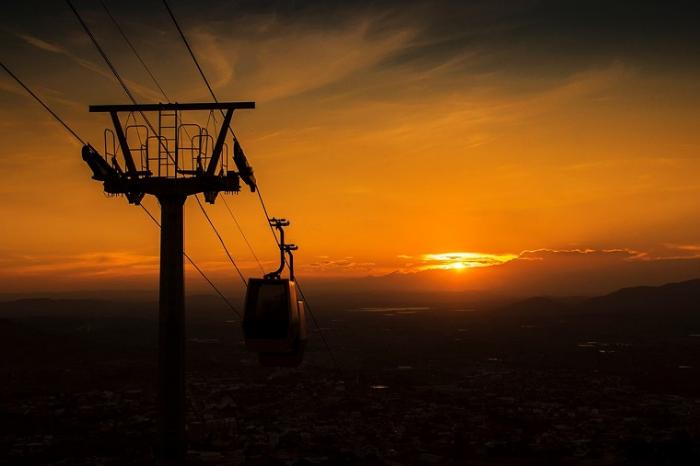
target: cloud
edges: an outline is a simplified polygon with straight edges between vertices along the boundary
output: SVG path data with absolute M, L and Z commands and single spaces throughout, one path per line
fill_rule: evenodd
M 616 261 L 661 261 L 691 259 L 700 258 L 700 245 L 692 244 L 666 244 L 659 247 L 654 247 L 644 251 L 626 248 L 600 249 L 545 249 L 527 250 L 520 253 L 516 259 L 520 260 L 561 260 L 562 258 L 592 262 L 601 260 Z
M 655 255 L 669 259 L 696 259 L 700 258 L 700 244 L 665 244 L 660 247 L 655 248 L 654 253 Z
M 225 50 L 221 43 L 220 37 L 200 28 L 193 30 L 191 36 L 193 44 L 197 52 L 197 56 L 201 57 L 202 64 L 207 70 L 207 75 L 214 89 L 217 89 L 229 84 L 234 76 L 234 67 L 237 61 L 236 51 Z
M 385 57 L 379 65 L 407 69 L 426 70 L 457 60 L 467 52 L 478 50 L 481 57 L 477 71 L 507 69 L 511 75 L 519 75 L 524 67 L 534 68 L 541 76 L 557 74 L 558 70 L 548 65 L 555 62 L 569 74 L 577 70 L 600 66 L 624 57 L 637 63 L 672 59 L 677 65 L 689 67 L 697 56 L 700 32 L 696 26 L 695 5 L 691 2 L 645 2 L 632 5 L 622 2 L 593 1 L 589 2 L 523 1 L 507 0 L 503 2 L 440 0 L 429 2 L 414 0 L 331 2 L 320 0 L 263 2 L 249 1 L 237 2 L 235 8 L 227 8 L 219 2 L 209 1 L 181 7 L 181 14 L 186 14 L 199 24 L 206 24 L 220 35 L 236 35 L 238 40 L 264 41 L 275 35 L 284 36 L 305 31 L 317 36 L 329 36 L 359 22 L 372 20 L 367 32 L 367 38 L 379 41 L 405 28 L 412 30 L 411 40 Z M 474 69 L 474 63 L 465 61 L 463 69 Z
M 22 97 L 26 96 L 26 91 L 20 87 L 13 81 L 8 77 L 0 78 L 0 90 L 17 95 L 22 96 Z M 0 125 L 7 126 L 14 126 L 16 125 L 11 118 L 7 118 L 4 114 L 0 121 Z M 10 113 L 8 111 L 8 116 Z
M 89 60 L 86 60 L 78 56 L 61 46 L 57 45 L 27 34 L 15 34 L 28 44 L 40 50 L 52 53 L 66 56 L 80 66 L 90 71 L 100 75 L 108 79 L 117 82 L 112 73 L 101 66 Z M 159 100 L 160 94 L 146 86 L 140 84 L 131 80 L 121 77 L 131 91 L 151 100 Z
M 157 283 L 160 267 L 160 256 L 127 251 L 95 251 L 75 254 L 21 254 L 5 253 L 0 256 L 0 279 L 4 285 L 4 290 L 8 292 L 25 289 L 34 290 L 69 290 L 94 287 L 118 288 L 125 285 L 134 286 L 140 289 L 152 287 Z M 198 267 L 206 273 L 208 278 L 216 283 L 235 282 L 238 286 L 238 276 L 228 260 L 200 260 L 194 258 Z M 187 279 L 195 288 L 210 292 L 209 286 L 189 261 L 185 260 L 184 266 Z M 256 260 L 238 260 L 236 262 L 245 276 L 256 276 L 260 273 Z M 277 265 L 274 261 L 262 261 L 263 265 L 268 271 Z
M 574 296 L 593 295 L 611 292 L 624 287 L 646 285 L 659 285 L 670 282 L 687 280 L 700 277 L 700 260 L 690 255 L 680 258 L 627 248 L 596 249 L 592 248 L 531 249 L 512 256 L 512 260 L 491 260 L 488 254 L 474 253 L 450 253 L 426 255 L 428 259 L 438 258 L 432 262 L 424 261 L 410 265 L 365 284 L 369 289 L 386 292 L 405 290 L 455 291 L 476 290 L 495 292 L 502 296 L 517 296 L 522 297 L 543 295 Z M 474 256 L 477 264 L 450 268 L 450 264 L 460 263 Z
M 380 37 L 370 35 L 374 20 L 364 18 L 334 30 L 279 28 L 273 33 L 261 25 L 253 37 L 245 37 L 240 34 L 226 35 L 200 27 L 194 29 L 193 37 L 196 53 L 202 56 L 206 65 L 206 71 L 213 70 L 215 86 L 220 88 L 229 84 L 236 95 L 255 95 L 257 101 L 266 101 L 293 96 L 325 86 L 343 79 L 352 74 L 368 70 L 395 51 L 399 49 L 409 40 L 411 32 L 407 30 L 397 30 Z M 268 18 L 257 19 L 253 18 L 249 21 L 267 24 Z M 235 24 L 231 24 L 231 28 L 235 29 Z
M 426 254 L 422 255 L 422 261 L 416 266 L 417 270 L 460 270 L 469 268 L 484 267 L 499 265 L 507 262 L 516 258 L 517 256 L 513 254 L 490 254 L 475 252 L 449 252 L 447 253 L 440 253 Z
M 364 261 L 355 261 L 353 257 L 349 256 L 341 259 L 334 259 L 323 255 L 321 260 L 306 264 L 302 264 L 297 267 L 300 270 L 305 271 L 314 275 L 319 273 L 328 274 L 346 274 L 350 275 L 360 273 L 371 273 L 374 269 L 377 263 Z
M 479 252 L 462 252 L 430 253 L 421 255 L 420 260 L 404 265 L 398 271 L 402 273 L 412 273 L 430 270 L 458 270 L 478 268 L 486 268 L 511 264 L 517 266 L 530 262 L 540 262 L 545 263 L 549 266 L 561 266 L 563 270 L 579 267 L 594 267 L 604 263 L 618 263 L 648 261 L 659 261 L 677 259 L 691 259 L 700 257 L 700 246 L 696 245 L 671 246 L 663 251 L 643 251 L 627 248 L 615 248 L 605 249 L 583 248 L 560 249 L 544 248 L 522 251 L 518 253 L 502 253 L 498 254 Z M 407 259 L 411 256 L 401 255 L 397 258 Z
M 625 248 L 603 249 L 589 249 L 591 248 L 581 249 L 577 248 L 573 249 L 553 249 L 541 248 L 543 249 L 528 250 L 522 251 L 517 257 L 518 260 L 551 260 L 565 258 L 572 259 L 597 260 L 601 259 L 608 260 L 645 260 L 649 258 L 647 253 Z
M 500 275 L 507 276 L 518 276 L 526 270 L 536 270 L 553 274 L 584 273 L 597 269 L 620 267 L 635 267 L 636 264 L 700 258 L 700 246 L 686 245 L 684 250 L 668 248 L 662 251 L 642 251 L 630 248 L 542 248 L 510 253 L 464 252 L 427 253 L 418 255 L 399 254 L 393 260 L 357 261 L 353 257 L 335 258 L 328 256 L 318 256 L 315 262 L 298 264 L 297 269 L 303 273 L 312 277 L 331 276 L 347 277 L 368 276 L 378 277 L 391 274 L 421 275 L 419 272 L 464 271 L 464 277 L 479 277 Z
M 678 250 L 682 251 L 686 251 L 692 253 L 700 253 L 700 244 L 668 244 L 667 247 Z
M 118 276 L 149 275 L 158 274 L 159 260 L 157 256 L 139 254 L 123 251 L 105 251 L 68 255 L 16 255 L 5 258 L 2 263 L 0 274 L 24 277 L 28 279 L 32 277 L 42 277 L 46 278 L 59 277 L 63 280 L 70 278 L 82 279 L 87 278 L 96 278 L 102 276 Z
M 39 49 L 50 52 L 60 54 L 70 55 L 68 51 L 62 47 L 45 41 L 36 37 L 24 34 L 18 34 L 16 35 L 27 43 Z

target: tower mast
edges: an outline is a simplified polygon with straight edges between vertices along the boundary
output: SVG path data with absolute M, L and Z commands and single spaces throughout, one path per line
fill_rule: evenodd
M 125 195 L 130 204 L 139 205 L 146 194 L 155 196 L 161 205 L 158 364 L 158 453 L 160 465 L 183 465 L 186 451 L 185 418 L 185 330 L 183 207 L 188 196 L 203 193 L 206 201 L 213 204 L 220 192 L 239 192 L 241 178 L 253 190 L 255 186 L 253 173 L 237 141 L 233 141 L 234 162 L 239 171 L 228 170 L 226 135 L 235 109 L 255 109 L 255 102 L 223 102 L 213 103 L 115 105 L 96 105 L 90 107 L 90 112 L 105 112 L 110 114 L 115 133 L 107 130 L 104 134 L 116 134 L 125 169 L 118 163 L 116 146 L 112 140 L 113 153 L 104 157 L 88 144 L 83 147 L 82 156 L 93 172 L 93 179 L 103 182 L 105 193 Z M 179 111 L 225 111 L 224 120 L 215 141 L 205 129 L 188 123 L 187 127 L 197 127 L 194 136 L 188 135 L 186 139 L 180 134 Z M 158 112 L 158 134 L 150 134 L 147 127 L 134 125 L 123 128 L 119 116 L 121 112 L 139 113 L 145 118 L 144 112 Z M 129 134 L 145 129 L 146 138 L 130 145 Z M 172 125 L 162 123 L 174 118 Z

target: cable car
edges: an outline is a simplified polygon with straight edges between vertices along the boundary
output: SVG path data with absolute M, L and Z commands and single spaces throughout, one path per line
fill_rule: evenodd
M 293 272 L 293 260 L 292 251 L 298 247 L 285 243 L 282 227 L 290 224 L 285 220 L 271 219 L 271 224 L 280 231 L 281 264 L 277 270 L 264 276 L 264 278 L 251 278 L 248 282 L 242 326 L 246 347 L 250 350 L 258 353 L 261 365 L 271 367 L 296 367 L 302 363 L 307 337 L 307 332 L 304 302 L 299 298 Z M 280 278 L 285 265 L 285 252 L 289 258 L 289 279 Z

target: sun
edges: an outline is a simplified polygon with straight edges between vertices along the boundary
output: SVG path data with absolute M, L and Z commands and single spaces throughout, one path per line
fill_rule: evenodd
M 453 262 L 445 265 L 445 269 L 451 270 L 460 271 L 470 267 L 470 266 L 463 262 L 459 261 L 457 262 Z
M 424 254 L 422 257 L 423 263 L 420 267 L 420 270 L 449 270 L 459 272 L 469 269 L 499 265 L 515 259 L 518 255 L 510 254 L 494 254 L 474 252 L 451 252 L 447 253 L 442 253 Z

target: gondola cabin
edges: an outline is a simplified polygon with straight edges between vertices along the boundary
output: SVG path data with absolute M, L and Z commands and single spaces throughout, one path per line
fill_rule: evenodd
M 299 299 L 296 286 L 293 280 L 277 278 L 250 278 L 248 283 L 242 327 L 246 346 L 249 350 L 258 352 L 260 363 L 265 366 L 298 366 L 302 360 L 307 338 L 305 310 L 303 301 Z

